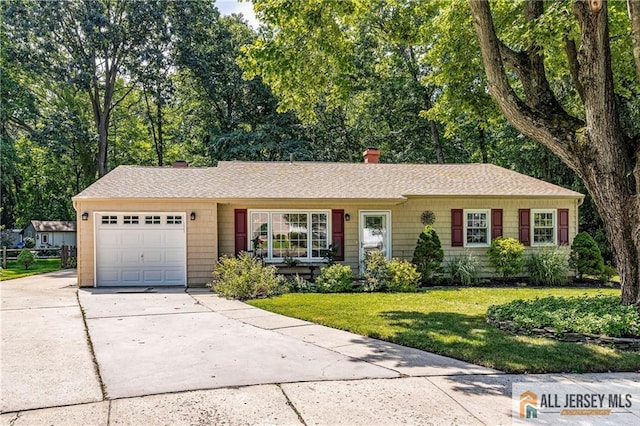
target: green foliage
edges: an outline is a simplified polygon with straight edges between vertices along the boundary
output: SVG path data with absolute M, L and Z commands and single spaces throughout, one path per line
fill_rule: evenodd
M 434 273 L 438 271 L 443 260 L 444 254 L 439 237 L 433 226 L 427 225 L 419 236 L 413 256 L 412 262 L 416 267 L 417 271 L 421 274 L 422 282 L 424 284 L 428 283 L 431 279 Z
M 499 274 L 504 278 L 514 276 L 521 272 L 524 259 L 524 245 L 514 238 L 507 238 L 499 237 L 491 241 L 491 245 L 487 252 L 490 264 L 495 270 Z
M 318 290 L 315 284 L 308 281 L 299 275 L 297 274 L 291 278 L 287 279 L 287 284 L 289 292 L 300 293 L 316 293 Z
M 556 286 L 566 284 L 568 279 L 569 271 L 567 265 L 567 258 L 563 251 L 556 249 L 543 249 L 545 250 L 531 254 L 526 261 L 526 268 L 529 275 L 531 284 L 538 286 L 546 285 L 551 286 Z
M 571 247 L 570 264 L 571 267 L 577 270 L 579 277 L 586 275 L 600 277 L 604 271 L 604 261 L 598 245 L 592 237 L 587 232 L 581 232 L 575 236 Z
M 338 264 L 333 265 L 322 268 L 319 275 L 316 279 L 316 285 L 319 292 L 326 293 L 348 292 L 352 290 L 352 286 L 353 274 L 349 266 Z
M 507 304 L 490 306 L 487 312 L 487 319 L 493 321 L 514 321 L 518 327 L 530 330 L 537 328 L 554 327 L 558 333 L 565 333 L 574 332 L 579 333 L 600 334 L 616 337 L 640 337 L 640 313 L 636 307 L 621 304 L 619 297 L 602 295 L 594 297 L 556 297 L 552 296 L 530 300 L 515 300 Z
M 35 246 L 35 242 L 34 238 L 30 237 L 25 237 L 23 240 L 25 249 L 26 248 L 34 248 Z
M 23 249 L 22 249 L 17 257 L 17 262 L 25 268 L 23 269 L 29 269 L 29 268 L 35 261 L 34 255 L 33 255 L 29 249 L 25 248 Z
M 282 276 L 276 274 L 277 270 L 275 266 L 263 266 L 259 260 L 252 258 L 247 252 L 241 252 L 238 257 L 221 257 L 214 268 L 213 275 L 213 281 L 207 286 L 212 287 L 215 292 L 224 297 L 242 300 L 265 297 L 269 297 L 284 293 L 286 289 L 285 282 Z
M 472 255 L 467 253 L 467 254 L 452 257 L 448 259 L 445 265 L 445 270 L 452 284 L 472 285 L 479 282 L 480 266 L 479 259 Z
M 379 292 L 383 291 L 396 292 L 412 292 L 416 291 L 420 278 L 420 274 L 412 263 L 403 260 L 395 259 L 388 261 L 384 255 L 379 251 L 371 251 L 366 254 L 364 262 L 364 275 L 365 281 L 363 289 L 369 292 Z
M 418 286 L 421 276 L 414 265 L 408 261 L 396 259 L 393 259 L 387 263 L 387 290 L 390 292 L 415 292 Z

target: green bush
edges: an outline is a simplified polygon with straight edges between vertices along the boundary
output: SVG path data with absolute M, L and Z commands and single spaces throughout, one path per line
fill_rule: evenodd
M 571 332 L 580 333 L 599 334 L 615 337 L 640 337 L 640 314 L 635 306 L 622 305 L 619 296 L 608 296 L 600 295 L 595 297 L 582 296 L 565 298 L 552 296 L 527 300 L 515 300 L 507 304 L 490 306 L 487 312 L 487 318 L 489 322 L 502 321 L 515 321 L 517 328 L 529 330 L 551 327 L 555 328 L 558 333 L 566 333 Z
M 25 248 L 23 249 L 22 249 L 17 257 L 17 262 L 25 268 L 23 269 L 29 269 L 29 268 L 35 261 L 34 255 L 32 254 L 30 250 L 29 250 Z
M 555 286 L 567 284 L 569 272 L 567 264 L 567 259 L 565 253 L 556 249 L 545 249 L 539 252 L 534 253 L 527 259 L 526 266 L 530 279 L 531 284 L 538 286 L 544 285 Z
M 414 265 L 408 261 L 396 259 L 393 259 L 387 263 L 387 290 L 391 292 L 415 292 L 420 281 L 421 276 Z
M 317 288 L 315 284 L 308 281 L 297 274 L 291 278 L 287 280 L 287 284 L 289 292 L 302 293 L 313 293 L 317 292 Z
M 466 254 L 452 257 L 445 263 L 445 269 L 452 284 L 458 283 L 464 285 L 471 285 L 476 284 L 479 280 L 480 268 L 479 259 L 476 257 L 469 254 Z
M 363 287 L 363 291 L 374 292 L 382 292 L 386 291 L 397 292 L 415 292 L 420 281 L 420 274 L 412 263 L 403 260 L 395 259 L 388 261 L 384 255 L 379 251 L 371 251 L 366 254 L 364 262 L 364 273 L 365 283 Z
M 35 246 L 35 242 L 34 238 L 30 237 L 25 237 L 23 241 L 24 243 L 24 247 L 27 248 L 34 248 Z
M 381 251 L 375 250 L 373 251 L 368 251 L 365 255 L 364 262 L 364 274 L 365 282 L 363 288 L 364 291 L 374 292 L 375 291 L 387 291 L 387 265 L 388 261 Z
M 442 249 L 440 240 L 434 228 L 427 224 L 419 236 L 413 256 L 412 262 L 416 267 L 417 271 L 421 274 L 422 283 L 425 284 L 431 280 L 434 273 L 438 271 L 443 260 L 444 254 Z
M 342 264 L 333 264 L 333 265 L 322 268 L 319 275 L 316 279 L 316 285 L 319 292 L 327 293 L 346 292 L 351 291 L 352 289 L 353 274 L 350 267 Z
M 259 260 L 252 258 L 247 252 L 242 252 L 237 258 L 233 257 L 221 257 L 214 268 L 213 275 L 213 282 L 207 285 L 212 287 L 215 292 L 224 297 L 242 300 L 264 297 L 274 296 L 286 292 L 286 287 L 284 278 L 276 274 L 277 270 L 275 266 L 263 266 Z
M 498 237 L 491 242 L 491 245 L 487 252 L 490 264 L 495 270 L 499 274 L 504 278 L 514 276 L 521 272 L 524 259 L 524 245 L 514 238 L 508 238 Z
M 581 232 L 575 236 L 571 247 L 570 266 L 578 271 L 577 272 L 580 279 L 585 275 L 590 275 L 600 277 L 604 271 L 604 261 L 599 247 L 595 240 L 586 232 Z

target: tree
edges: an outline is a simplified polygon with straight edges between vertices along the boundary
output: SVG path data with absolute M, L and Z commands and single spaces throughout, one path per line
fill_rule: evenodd
M 434 228 L 427 224 L 420 234 L 414 252 L 412 262 L 416 267 L 417 271 L 421 274 L 421 279 L 423 284 L 427 284 L 431 279 L 434 272 L 437 272 L 444 257 L 444 253 L 442 249 L 440 240 Z
M 29 249 L 25 248 L 23 248 L 18 255 L 16 260 L 18 264 L 23 265 L 24 269 L 28 269 L 35 261 L 34 255 L 33 255 Z
M 159 1 L 132 2 L 125 0 L 91 0 L 53 1 L 16 0 L 3 3 L 2 17 L 4 29 L 16 47 L 17 58 L 27 67 L 37 70 L 50 80 L 70 84 L 85 92 L 90 100 L 97 135 L 96 166 L 100 177 L 108 172 L 108 149 L 110 120 L 113 110 L 132 90 L 133 84 L 118 87 L 119 78 L 128 75 L 143 62 L 147 50 L 154 45 L 152 35 L 146 28 L 156 27 L 155 22 L 164 16 L 162 12 L 167 3 Z
M 581 232 L 575 236 L 571 248 L 571 253 L 569 262 L 570 266 L 576 269 L 580 278 L 581 278 L 585 275 L 590 275 L 600 277 L 604 271 L 604 261 L 599 248 L 595 240 L 586 232 Z
M 618 34 L 622 39 L 612 52 L 610 32 L 610 9 L 614 24 L 620 25 L 620 4 L 601 1 L 576 0 L 572 3 L 573 25 L 567 25 L 567 4 L 524 1 L 519 15 L 524 28 L 529 30 L 523 34 L 497 35 L 502 29 L 495 26 L 491 7 L 487 1 L 469 0 L 481 51 L 490 93 L 508 120 L 522 133 L 546 146 L 581 178 L 592 197 L 603 220 L 621 278 L 623 303 L 640 305 L 640 198 L 637 191 L 640 186 L 640 138 L 636 120 L 628 120 L 630 108 L 638 108 L 640 57 L 637 53 L 640 37 L 637 24 L 640 12 L 639 0 L 628 0 L 628 14 L 633 24 L 628 36 Z M 562 72 L 571 80 L 580 103 L 575 112 L 554 92 L 547 75 L 549 71 Z M 552 69 L 545 62 L 552 54 L 549 49 L 563 47 L 569 67 Z M 626 63 L 635 64 L 635 68 L 624 70 L 624 57 L 631 59 Z M 637 56 L 631 56 L 635 44 Z M 618 73 L 614 76 L 614 64 Z

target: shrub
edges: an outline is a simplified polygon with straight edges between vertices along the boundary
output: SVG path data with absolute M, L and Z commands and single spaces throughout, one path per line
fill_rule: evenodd
M 412 262 L 416 267 L 417 270 L 421 275 L 423 285 L 431 280 L 433 273 L 437 272 L 443 260 L 444 254 L 442 249 L 440 240 L 434 228 L 427 224 L 419 236 L 413 256 Z
M 34 248 L 35 246 L 35 242 L 34 238 L 30 237 L 25 237 L 23 241 L 24 243 L 24 247 L 27 248 Z
M 365 282 L 363 289 L 370 292 L 378 291 L 405 292 L 415 292 L 420 281 L 420 274 L 415 266 L 411 263 L 405 260 L 395 259 L 388 261 L 384 255 L 379 251 L 371 251 L 366 254 L 364 262 L 364 272 Z
M 498 237 L 491 242 L 491 245 L 487 252 L 490 264 L 495 270 L 499 274 L 504 278 L 514 276 L 521 272 L 524 258 L 524 245 L 514 238 L 508 238 Z
M 465 254 L 463 255 L 451 257 L 446 263 L 445 268 L 451 282 L 452 283 L 459 283 L 463 285 L 470 285 L 478 283 L 480 270 L 478 258 L 469 254 Z
M 567 261 L 565 253 L 556 249 L 546 249 L 533 254 L 526 260 L 526 266 L 530 279 L 531 284 L 536 286 L 545 285 L 554 286 L 566 284 L 569 272 L 567 265 Z
M 29 250 L 25 248 L 23 249 L 22 249 L 17 257 L 17 260 L 18 264 L 22 265 L 25 269 L 28 269 L 35 261 L 34 255 L 32 254 L 30 250 Z
M 640 314 L 635 306 L 622 305 L 619 296 L 608 296 L 600 295 L 595 297 L 582 296 L 565 298 L 552 296 L 530 300 L 515 300 L 507 304 L 490 306 L 487 312 L 487 318 L 488 322 L 505 321 L 514 321 L 517 328 L 529 330 L 552 327 L 559 333 L 573 332 L 578 333 L 601 334 L 614 337 L 640 337 Z
M 604 273 L 604 261 L 599 246 L 591 236 L 585 232 L 581 232 L 575 236 L 571 247 L 570 264 L 572 268 L 576 269 L 580 279 L 585 275 L 591 275 L 599 277 Z
M 601 276 L 602 281 L 607 282 L 611 282 L 611 279 L 616 275 L 618 275 L 618 271 L 613 267 L 609 265 L 605 265 L 602 273 Z
M 373 251 L 368 251 L 365 255 L 364 262 L 364 273 L 365 283 L 363 287 L 364 291 L 383 291 L 387 290 L 387 265 L 388 261 L 381 251 L 375 250 Z
M 277 271 L 275 266 L 263 266 L 261 262 L 257 259 L 252 258 L 248 253 L 242 252 L 237 258 L 224 256 L 220 258 L 213 271 L 213 279 L 212 283 L 208 284 L 215 292 L 224 297 L 243 300 L 262 297 L 268 297 L 280 294 L 286 291 L 285 280 L 280 276 L 276 274 Z
M 387 290 L 391 292 L 415 292 L 420 281 L 421 276 L 414 265 L 408 261 L 396 259 L 393 259 L 387 263 Z
M 322 268 L 319 275 L 316 280 L 317 288 L 319 292 L 328 293 L 343 292 L 352 291 L 352 286 L 353 274 L 349 266 L 338 264 L 333 265 Z
M 308 281 L 300 276 L 301 275 L 296 274 L 296 275 L 289 279 L 287 281 L 288 288 L 290 292 L 303 293 L 313 293 L 317 292 L 317 288 L 315 284 Z

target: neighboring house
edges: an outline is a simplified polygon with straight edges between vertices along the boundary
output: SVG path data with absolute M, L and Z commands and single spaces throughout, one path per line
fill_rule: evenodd
M 578 208 L 584 198 L 582 194 L 490 164 L 447 164 L 443 165 L 377 164 L 378 151 L 366 150 L 364 163 L 278 162 L 221 162 L 214 168 L 188 168 L 183 164 L 169 168 L 122 166 L 115 169 L 73 198 L 79 225 L 78 279 L 81 286 L 174 285 L 201 286 L 210 281 L 214 265 L 219 256 L 257 249 L 267 262 L 279 263 L 290 256 L 306 263 L 322 263 L 330 243 L 338 247 L 337 259 L 357 271 L 365 251 L 378 248 L 388 257 L 411 259 L 425 216 L 435 216 L 433 225 L 440 237 L 445 256 L 473 253 L 484 260 L 491 239 L 501 236 L 519 238 L 530 250 L 540 247 L 569 245 L 578 230 Z
M 76 221 L 43 221 L 33 220 L 21 231 L 22 239 L 29 237 L 34 239 L 36 248 L 60 247 L 64 245 L 71 246 L 76 246 Z

